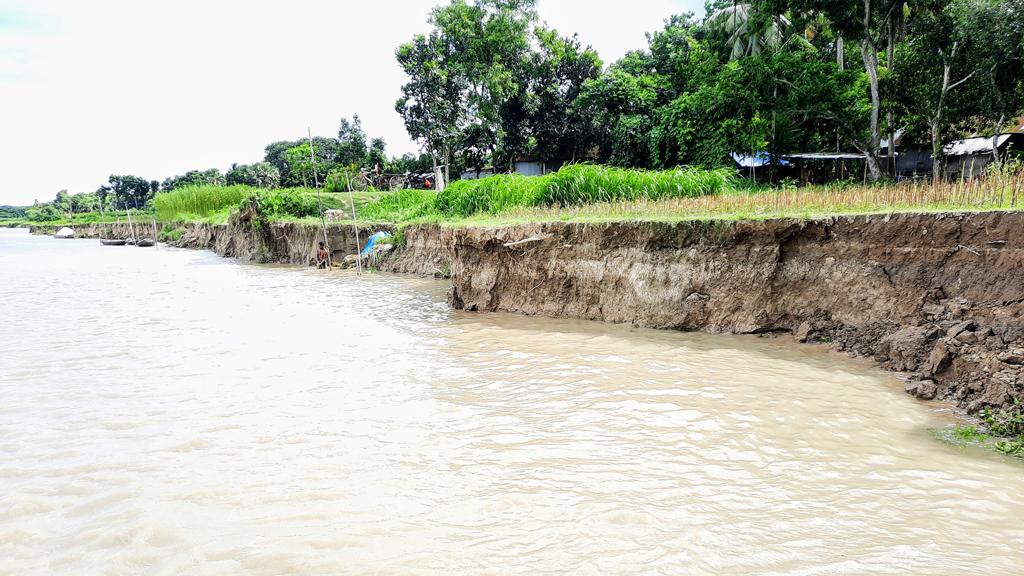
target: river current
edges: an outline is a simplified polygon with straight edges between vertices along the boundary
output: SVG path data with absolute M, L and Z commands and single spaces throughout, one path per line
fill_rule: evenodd
M 954 448 L 934 440 L 931 430 L 952 425 L 948 407 L 908 398 L 892 375 L 819 347 L 792 344 L 792 340 L 663 332 L 600 323 L 450 311 L 445 302 L 446 283 L 419 278 L 240 264 L 205 251 L 101 246 L 97 240 L 59 240 L 0 229 L 0 574 L 253 574 L 635 574 L 712 575 L 1015 574 L 1024 563 L 1024 467 L 997 455 Z

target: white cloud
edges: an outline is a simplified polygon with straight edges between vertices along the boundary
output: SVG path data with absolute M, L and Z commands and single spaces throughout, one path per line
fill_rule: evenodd
M 393 106 L 403 79 L 392 55 L 398 44 L 427 29 L 427 13 L 439 0 L 376 0 L 372 2 L 291 2 L 180 0 L 174 2 L 42 0 L 15 2 L 0 0 L 0 204 L 48 200 L 62 187 L 74 192 L 94 190 L 112 173 L 132 173 L 156 180 L 194 168 L 228 168 L 232 162 L 258 162 L 268 142 L 302 136 L 310 125 L 314 134 L 333 135 L 340 117 L 358 113 L 368 134 L 387 138 L 390 154 L 415 151 Z M 658 28 L 672 12 L 701 9 L 697 0 L 638 0 L 630 3 L 575 0 L 539 0 L 541 17 L 564 34 L 578 33 L 583 43 L 593 45 L 607 64 L 631 49 L 645 46 L 644 33 Z

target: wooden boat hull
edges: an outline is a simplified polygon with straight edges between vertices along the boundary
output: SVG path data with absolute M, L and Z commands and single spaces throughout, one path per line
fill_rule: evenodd
M 156 242 L 150 239 L 141 239 L 136 242 L 136 246 L 141 247 L 150 247 L 155 246 Z
M 109 246 L 122 246 L 126 245 L 127 240 L 123 239 L 101 239 L 100 241 L 102 245 Z

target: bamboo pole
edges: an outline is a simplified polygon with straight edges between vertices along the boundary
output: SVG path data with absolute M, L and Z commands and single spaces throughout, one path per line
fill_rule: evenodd
M 331 250 L 329 244 L 324 211 L 322 201 L 316 166 L 316 161 L 314 151 L 314 146 L 311 135 L 311 128 L 307 125 L 307 133 L 310 151 L 311 161 L 313 176 L 317 194 L 318 206 L 318 210 L 320 214 L 325 248 L 328 254 L 327 261 L 328 268 L 331 268 L 333 264 L 332 261 Z
M 352 215 L 352 222 L 355 238 L 355 253 L 357 268 L 357 275 L 361 274 L 361 258 L 360 249 L 361 245 L 358 226 L 357 223 L 357 216 L 354 199 L 352 183 L 351 177 L 348 181 L 348 190 L 350 199 L 350 203 Z
M 133 242 L 137 244 L 138 240 L 131 220 L 130 213 L 130 207 L 126 207 L 126 212 L 129 224 L 129 227 Z

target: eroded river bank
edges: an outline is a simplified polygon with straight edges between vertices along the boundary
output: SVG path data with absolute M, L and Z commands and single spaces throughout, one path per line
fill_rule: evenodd
M 866 359 L 850 359 L 790 340 L 664 331 L 594 322 L 500 314 L 471 314 L 448 307 L 449 282 L 386 274 L 364 275 L 239 264 L 204 251 L 103 247 L 92 241 L 61 241 L 5 230 L 0 232 L 0 295 L 5 307 L 5 345 L 0 351 L 0 490 L 0 573 L 213 574 L 348 573 L 887 574 L 1012 573 L 1024 559 L 1022 467 L 996 455 L 953 449 L 934 440 L 930 431 L 952 422 L 942 403 L 923 404 L 903 393 L 902 383 Z
M 984 212 L 964 214 L 903 214 L 798 220 L 527 224 L 495 228 L 412 225 L 402 229 L 402 247 L 377 265 L 384 271 L 451 277 L 450 304 L 457 309 L 512 312 L 542 316 L 601 320 L 653 328 L 719 333 L 786 334 L 801 342 L 818 342 L 852 355 L 871 358 L 881 367 L 905 374 L 909 393 L 924 399 L 949 399 L 973 414 L 986 407 L 1007 407 L 1024 397 L 1024 212 Z M 225 225 L 181 224 L 179 246 L 215 250 L 219 255 L 266 262 L 309 264 L 324 233 L 318 224 L 254 222 L 247 213 Z M 336 260 L 354 252 L 356 244 L 352 226 L 332 223 L 326 232 Z M 81 236 L 98 236 L 104 227 L 79 226 Z M 359 231 L 364 239 L 380 226 Z

